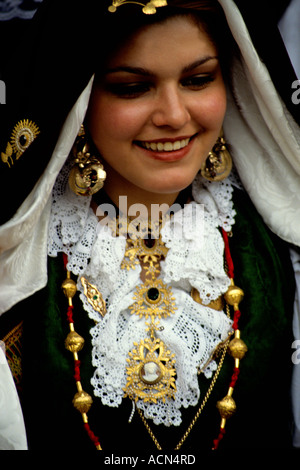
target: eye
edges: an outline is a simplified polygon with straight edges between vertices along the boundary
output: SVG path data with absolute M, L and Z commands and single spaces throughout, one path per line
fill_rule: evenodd
M 122 83 L 111 83 L 106 85 L 106 89 L 111 93 L 119 97 L 126 99 L 132 99 L 141 96 L 149 91 L 151 87 L 151 84 L 144 82 L 130 82 Z
M 188 88 L 192 90 L 196 90 L 196 91 L 206 87 L 207 86 L 212 82 L 214 81 L 214 75 L 208 74 L 209 75 L 205 75 L 201 74 L 203 75 L 195 75 L 185 78 L 181 81 L 181 85 Z

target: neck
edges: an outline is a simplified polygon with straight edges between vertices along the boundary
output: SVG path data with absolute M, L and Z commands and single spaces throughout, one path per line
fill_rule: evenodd
M 131 188 L 127 181 L 124 185 L 122 179 L 118 180 L 118 184 L 111 184 L 108 177 L 103 190 L 94 196 L 94 204 L 102 204 L 104 199 L 106 203 L 113 204 L 119 211 L 121 213 L 130 217 L 144 216 L 144 214 L 148 214 L 150 216 L 152 211 L 160 211 L 161 216 L 165 215 L 174 203 L 183 205 L 188 201 L 190 194 L 190 187 L 185 188 L 181 191 L 162 193 L 151 192 L 135 186 Z
M 134 219 L 137 217 L 141 217 L 145 219 L 157 220 L 165 215 L 171 207 L 176 211 L 180 207 L 189 202 L 191 198 L 191 187 L 189 186 L 179 193 L 173 194 L 149 194 L 149 198 L 143 198 L 144 193 L 139 197 L 138 191 L 133 197 L 129 194 L 124 195 L 120 192 L 110 192 L 106 187 L 98 193 L 94 195 L 91 206 L 97 215 L 102 214 L 96 211 L 98 207 L 103 204 L 114 207 L 116 215 L 124 215 L 130 219 Z
M 165 194 L 147 193 L 144 191 L 140 191 L 137 189 L 134 194 L 123 193 L 120 191 L 113 192 L 107 191 L 108 195 L 115 205 L 119 208 L 120 212 L 125 213 L 130 217 L 135 217 L 139 215 L 144 216 L 145 213 L 150 215 L 152 211 L 159 210 L 163 216 L 169 209 L 173 205 L 177 198 L 179 193 Z

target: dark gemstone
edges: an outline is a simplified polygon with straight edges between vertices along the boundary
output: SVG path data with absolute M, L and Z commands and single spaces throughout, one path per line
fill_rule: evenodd
M 159 298 L 159 294 L 160 294 L 158 289 L 154 287 L 150 288 L 149 288 L 147 292 L 147 296 L 149 300 L 154 301 L 155 301 Z
M 153 248 L 155 244 L 155 239 L 149 238 L 147 238 L 143 240 L 145 246 L 150 249 L 151 248 Z
M 20 144 L 21 146 L 25 146 L 27 142 L 27 139 L 25 135 L 21 135 L 19 139 Z

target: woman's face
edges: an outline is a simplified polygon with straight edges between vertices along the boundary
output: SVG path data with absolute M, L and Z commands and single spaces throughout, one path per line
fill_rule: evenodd
M 187 17 L 175 17 L 163 23 L 152 25 L 136 33 L 108 62 L 104 74 L 94 85 L 87 115 L 88 127 L 94 142 L 102 156 L 107 174 L 105 189 L 115 203 L 119 195 L 127 195 L 130 202 L 146 203 L 154 199 L 175 199 L 179 192 L 192 182 L 217 139 L 222 125 L 226 107 L 226 94 L 216 48 L 206 33 Z

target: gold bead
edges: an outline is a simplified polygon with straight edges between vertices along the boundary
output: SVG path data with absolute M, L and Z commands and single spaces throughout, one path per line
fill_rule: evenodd
M 235 338 L 231 340 L 228 346 L 228 351 L 229 353 L 233 358 L 242 359 L 246 353 L 248 349 L 244 341 L 239 338 Z
M 224 296 L 225 299 L 228 304 L 234 306 L 237 310 L 238 306 L 238 305 L 242 300 L 244 296 L 244 293 L 242 289 L 234 285 L 231 285 L 228 289 Z
M 75 281 L 69 278 L 68 278 L 64 280 L 62 284 L 62 288 L 66 297 L 70 297 L 72 298 L 75 294 L 77 290 L 76 284 Z
M 76 393 L 74 397 L 72 402 L 74 407 L 81 413 L 87 413 L 89 410 L 93 402 L 92 397 L 87 393 L 83 391 Z
M 83 347 L 84 343 L 84 339 L 77 333 L 75 331 L 71 331 L 68 335 L 65 341 L 65 347 L 72 353 L 80 351 Z
M 227 419 L 229 418 L 235 413 L 236 409 L 236 405 L 234 399 L 230 396 L 228 395 L 221 400 L 217 402 L 217 407 L 220 413 L 221 417 L 222 418 Z

